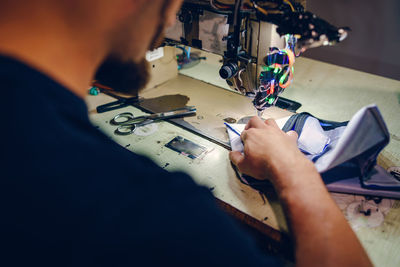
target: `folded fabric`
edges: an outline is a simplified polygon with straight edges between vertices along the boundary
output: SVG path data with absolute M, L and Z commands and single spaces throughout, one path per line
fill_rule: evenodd
M 315 165 L 317 169 L 321 174 L 330 191 L 400 198 L 400 182 L 375 163 L 379 152 L 389 143 L 389 133 L 382 117 L 376 105 L 369 105 L 357 112 L 349 122 L 335 122 L 318 119 L 307 113 L 296 114 L 276 121 L 280 128 L 285 132 L 293 130 L 299 134 L 298 147 Z M 232 151 L 243 151 L 243 145 L 239 135 L 228 128 L 232 128 L 240 134 L 244 129 L 245 124 L 229 124 L 227 130 L 231 143 Z M 259 186 L 260 182 L 248 176 L 240 175 L 240 179 L 245 183 L 251 186 L 255 185 Z

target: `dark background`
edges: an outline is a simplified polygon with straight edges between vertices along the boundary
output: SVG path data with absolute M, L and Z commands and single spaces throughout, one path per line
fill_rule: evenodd
M 336 0 L 332 1 L 324 0 L 306 0 L 307 9 L 336 26 L 349 26 L 352 30 L 349 34 L 348 38 L 341 43 L 333 47 L 324 47 L 309 49 L 302 56 L 371 73 L 395 79 L 400 81 L 400 0 Z

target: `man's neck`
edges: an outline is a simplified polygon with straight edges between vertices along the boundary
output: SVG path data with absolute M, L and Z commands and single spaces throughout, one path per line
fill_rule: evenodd
M 23 23 L 7 24 L 0 24 L 0 54 L 2 54 L 16 58 L 31 66 L 47 75 L 67 88 L 80 97 L 84 98 L 92 78 L 97 67 L 102 60 L 104 55 L 104 51 L 100 51 L 99 44 L 93 44 L 101 41 L 94 38 L 90 38 L 83 36 L 75 36 L 62 25 L 39 25 L 27 28 Z

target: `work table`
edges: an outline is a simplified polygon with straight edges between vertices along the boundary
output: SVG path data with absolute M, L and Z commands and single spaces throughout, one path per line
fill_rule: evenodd
M 210 80 L 222 87 L 227 87 L 216 77 L 207 76 L 207 70 L 217 75 L 212 69 L 217 67 L 217 61 L 210 59 L 191 69 L 183 70 L 180 75 L 155 88 L 146 90 L 141 95 L 142 99 L 153 101 L 152 105 L 170 106 L 174 103 L 196 106 L 198 111 L 195 117 L 184 118 L 184 121 L 204 134 L 203 136 L 184 129 L 172 123 L 162 122 L 145 126 L 134 134 L 126 136 L 117 136 L 113 132 L 116 128 L 108 123 L 116 114 L 128 111 L 136 115 L 144 114 L 142 110 L 132 106 L 117 110 L 99 114 L 95 110 L 95 106 L 116 100 L 106 95 L 88 96 L 87 100 L 90 117 L 94 125 L 119 144 L 136 153 L 150 157 L 161 167 L 169 171 L 184 171 L 191 175 L 196 182 L 210 189 L 222 207 L 227 211 L 278 242 L 282 241 L 288 230 L 282 209 L 274 194 L 263 197 L 255 190 L 241 183 L 232 167 L 228 157 L 229 150 L 222 144 L 228 141 L 223 121 L 227 118 L 239 119 L 256 115 L 248 98 L 227 90 L 205 82 Z M 391 136 L 391 142 L 380 155 L 379 162 L 384 168 L 400 166 L 400 82 L 312 60 L 300 58 L 296 63 L 295 79 L 293 85 L 284 92 L 283 96 L 303 104 L 299 112 L 306 111 L 320 118 L 338 121 L 347 121 L 361 107 L 371 103 L 377 103 L 387 123 Z M 374 264 L 378 266 L 400 266 L 400 201 L 385 199 L 377 203 L 359 196 L 331 193 L 333 197 L 355 231 Z M 181 136 L 206 148 L 206 153 L 196 159 L 191 159 L 164 146 L 176 136 Z M 376 207 L 377 212 L 369 217 L 354 214 L 354 208 L 363 201 L 370 207 Z M 276 108 L 270 108 L 263 114 L 264 118 L 280 118 L 290 115 L 290 112 Z M 220 141 L 215 142 L 205 137 L 211 135 Z

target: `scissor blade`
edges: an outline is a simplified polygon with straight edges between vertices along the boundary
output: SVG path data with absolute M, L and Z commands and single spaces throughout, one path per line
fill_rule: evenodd
M 186 107 L 173 110 L 160 113 L 154 114 L 152 115 L 156 115 L 153 117 L 162 119 L 169 118 L 170 116 L 174 116 L 182 114 L 192 114 L 196 112 L 196 108 L 193 106 L 190 106 Z
M 192 115 L 196 114 L 196 108 L 189 108 L 191 109 L 186 108 L 185 109 L 181 109 L 167 112 L 162 113 L 157 119 L 168 119 L 172 118 L 183 117 Z
M 195 115 L 196 113 L 196 108 L 192 107 L 190 109 L 184 108 L 186 109 L 180 109 L 178 110 L 161 113 L 163 115 L 157 115 L 159 116 L 153 119 L 149 119 L 135 125 L 140 126 L 142 126 L 156 122 L 162 120 L 168 119 L 185 117 Z
M 147 125 L 156 121 L 167 119 L 182 117 L 188 116 L 197 114 L 196 113 L 196 108 L 193 106 L 189 106 L 187 107 L 181 108 L 165 112 L 158 113 L 136 117 L 133 117 L 129 119 L 129 120 L 125 122 L 119 123 L 119 125 L 127 126 L 135 124 L 139 126 Z

